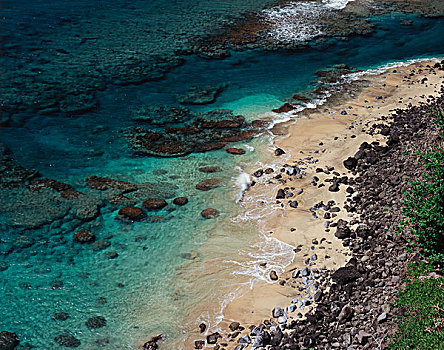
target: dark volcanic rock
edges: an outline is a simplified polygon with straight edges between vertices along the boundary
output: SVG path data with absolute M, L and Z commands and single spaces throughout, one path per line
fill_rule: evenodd
M 350 237 L 351 233 L 351 231 L 349 227 L 346 225 L 348 224 L 345 220 L 339 219 L 337 225 L 337 229 L 335 235 L 336 237 L 340 239 L 344 239 Z
M 278 149 L 275 149 L 274 154 L 276 156 L 280 156 L 286 153 L 285 151 L 280 148 L 276 148 Z
M 260 177 L 262 176 L 264 172 L 263 169 L 260 169 L 256 171 L 253 173 L 254 176 L 259 178 Z
M 125 207 L 119 210 L 118 215 L 121 219 L 125 219 L 133 221 L 139 221 L 147 217 L 146 213 L 140 208 L 136 207 L 128 206 L 130 207 Z
M 221 335 L 217 332 L 215 333 L 213 333 L 207 336 L 207 343 L 210 344 L 216 344 L 218 339 L 220 336 Z
M 223 182 L 223 179 L 213 178 L 211 179 L 207 179 L 203 180 L 196 185 L 196 189 L 203 191 L 208 191 L 215 188 L 220 186 Z
M 181 94 L 176 96 L 177 101 L 182 104 L 202 105 L 206 104 L 210 104 L 215 102 L 217 95 L 223 90 L 223 86 L 191 86 L 185 94 Z
M 246 153 L 247 152 L 243 149 L 239 148 L 229 148 L 225 151 L 228 153 L 235 155 L 242 155 Z
M 159 348 L 159 347 L 158 343 L 162 341 L 164 337 L 163 334 L 159 334 L 159 335 L 153 337 L 142 346 L 142 350 L 158 350 Z
M 277 109 L 273 109 L 272 111 L 276 113 L 286 113 L 291 111 L 295 109 L 295 108 L 292 104 L 288 103 L 286 103 Z
M 103 177 L 91 176 L 86 179 L 87 184 L 90 188 L 102 191 L 109 190 L 115 190 L 121 193 L 126 193 L 136 191 L 138 187 L 135 185 L 128 182 L 120 181 L 115 180 Z
M 351 171 L 355 169 L 357 165 L 357 162 L 356 158 L 352 157 L 350 157 L 346 159 L 343 164 L 346 169 L 351 170 Z
M 285 197 L 285 191 L 283 189 L 279 189 L 276 196 L 276 199 L 284 199 Z
M 167 204 L 168 203 L 164 200 L 159 198 L 152 198 L 145 200 L 143 203 L 144 208 L 151 211 L 154 210 L 160 210 L 166 206 Z
M 178 197 L 173 200 L 173 204 L 177 205 L 182 206 L 188 203 L 188 199 L 185 197 Z
M 203 349 L 205 345 L 205 341 L 201 340 L 197 340 L 193 343 L 195 344 L 195 349 Z
M 342 267 L 335 271 L 332 275 L 332 279 L 337 283 L 341 285 L 344 285 L 354 281 L 360 277 L 361 275 L 354 266 L 345 266 L 347 267 Z
M 98 251 L 103 250 L 110 246 L 112 244 L 109 241 L 105 240 L 98 240 L 100 241 L 95 241 L 95 242 L 91 244 L 91 248 L 95 251 Z
M 270 279 L 274 281 L 278 280 L 278 276 L 276 272 L 277 271 L 272 270 L 269 275 Z
M 105 318 L 101 316 L 96 316 L 98 317 L 93 317 L 88 319 L 85 324 L 86 324 L 87 327 L 91 329 L 96 329 L 104 327 L 107 323 Z
M 89 243 L 94 242 L 96 238 L 94 234 L 89 230 L 81 230 L 79 231 L 78 231 L 73 235 L 73 239 L 75 242 L 82 243 Z
M 229 329 L 234 332 L 235 331 L 238 329 L 239 329 L 240 323 L 238 322 L 233 321 L 235 322 L 231 322 L 229 326 Z
M 207 219 L 211 219 L 219 216 L 219 211 L 215 209 L 211 208 L 206 208 L 208 209 L 204 209 L 201 213 L 201 216 Z
M 70 316 L 68 313 L 64 312 L 61 312 L 53 314 L 51 318 L 54 320 L 59 321 L 63 321 L 67 320 Z
M 209 173 L 220 172 L 222 169 L 220 167 L 216 166 L 207 166 L 205 167 L 201 167 L 197 169 L 202 172 Z
M 17 346 L 19 345 L 19 341 L 17 335 L 14 333 L 5 331 L 1 331 L 0 334 L 0 350 L 13 350 Z
M 54 341 L 58 344 L 65 347 L 77 347 L 81 345 L 81 344 L 80 340 L 69 334 L 60 334 L 54 338 Z

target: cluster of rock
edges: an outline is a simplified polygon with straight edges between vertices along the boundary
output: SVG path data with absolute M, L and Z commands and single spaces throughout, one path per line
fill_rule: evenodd
M 187 155 L 191 153 L 204 152 L 224 148 L 227 144 L 250 139 L 259 134 L 268 123 L 263 120 L 258 120 L 248 123 L 243 116 L 235 115 L 229 110 L 215 110 L 204 113 L 198 113 L 182 107 L 160 106 L 141 107 L 132 113 L 132 118 L 140 125 L 123 130 L 123 134 L 136 154 L 140 155 L 162 157 L 175 157 Z M 229 153 L 242 154 L 242 151 L 230 149 Z
M 273 318 L 250 328 L 249 332 L 236 340 L 235 350 L 248 348 L 267 349 L 343 349 L 352 350 L 380 348 L 395 327 L 394 316 L 403 310 L 392 310 L 391 304 L 401 287 L 408 262 L 419 259 L 418 253 L 407 250 L 405 240 L 391 232 L 390 228 L 398 224 L 403 215 L 395 205 L 401 203 L 403 191 L 410 185 L 402 178 L 419 179 L 423 171 L 418 165 L 416 157 L 408 148 L 417 147 L 420 151 L 437 142 L 438 136 L 432 125 L 433 118 L 429 109 L 444 109 L 444 87 L 438 99 L 429 98 L 429 104 L 395 111 L 392 119 L 383 116 L 380 123 L 367 125 L 369 134 L 378 133 L 387 136 L 387 145 L 363 143 L 355 155 L 345 160 L 344 165 L 356 176 L 352 183 L 336 176 L 329 180 L 347 184 L 353 191 L 348 193 L 344 209 L 360 217 L 349 222 L 342 219 L 330 225 L 336 228 L 335 236 L 341 239 L 344 247 L 348 247 L 354 255 L 345 266 L 333 271 L 317 269 L 313 280 L 317 295 L 313 295 L 314 304 L 302 318 L 290 319 L 289 307 L 276 307 L 272 313 Z M 221 340 L 219 349 L 225 349 L 224 340 L 234 341 L 233 333 L 229 333 L 228 337 Z M 392 209 L 392 213 L 385 210 L 387 203 Z M 427 69 L 441 69 L 441 64 Z M 301 271 L 294 271 L 297 276 Z
M 176 100 L 181 104 L 188 105 L 186 104 L 193 105 L 199 105 L 210 104 L 215 102 L 217 97 L 226 87 L 226 85 L 221 85 L 219 86 L 190 86 L 186 93 L 176 95 Z

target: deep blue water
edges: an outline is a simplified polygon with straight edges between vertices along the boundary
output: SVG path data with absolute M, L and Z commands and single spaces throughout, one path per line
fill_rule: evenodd
M 86 191 L 85 178 L 91 175 L 107 176 L 136 183 L 149 182 L 164 182 L 174 194 L 190 197 L 189 205 L 160 212 L 168 218 L 166 222 L 123 225 L 114 219 L 118 208 L 111 206 L 103 208 L 100 217 L 92 222 L 75 226 L 61 222 L 33 231 L 36 241 L 33 246 L 5 253 L 20 233 L 14 228 L 2 227 L 0 261 L 6 262 L 9 267 L 0 273 L 1 293 L 0 330 L 15 331 L 23 342 L 31 344 L 37 349 L 62 348 L 52 340 L 57 334 L 69 332 L 82 341 L 81 349 L 96 349 L 98 339 L 108 339 L 105 349 L 130 349 L 156 332 L 166 333 L 171 339 L 181 335 L 180 321 L 196 302 L 209 296 L 193 294 L 177 275 L 178 268 L 189 261 L 189 253 L 201 249 L 214 233 L 226 229 L 227 219 L 240 211 L 230 193 L 236 173 L 235 166 L 256 161 L 260 155 L 250 151 L 242 160 L 232 158 L 223 150 L 180 158 L 135 158 L 120 134 L 121 129 L 135 125 L 129 116 L 131 110 L 143 105 L 160 104 L 175 105 L 175 93 L 182 93 L 191 85 L 228 85 L 213 105 L 191 107 L 198 112 L 225 107 L 252 119 L 279 106 L 295 93 L 315 87 L 316 71 L 340 63 L 358 69 L 369 69 L 391 62 L 416 58 L 442 56 L 444 44 L 444 20 L 394 14 L 370 19 L 376 26 L 376 32 L 367 37 L 352 37 L 345 41 L 331 40 L 331 45 L 321 50 L 312 48 L 303 51 L 265 52 L 258 50 L 232 53 L 226 60 L 207 60 L 194 56 L 186 56 L 186 63 L 170 71 L 164 80 L 125 87 L 111 86 L 98 93 L 99 108 L 88 113 L 67 117 L 61 114 L 43 115 L 36 112 L 21 114 L 20 121 L 2 129 L 1 141 L 12 149 L 15 159 L 24 166 L 37 169 L 43 176 L 72 184 L 77 189 Z M 203 34 L 211 25 L 222 25 L 223 20 L 247 10 L 257 10 L 268 2 L 238 1 L 218 2 L 135 1 L 119 5 L 102 2 L 44 2 L 5 2 L 5 44 L 23 44 L 23 50 L 28 51 L 30 46 L 40 46 L 37 39 L 59 38 L 64 44 L 69 36 L 58 15 L 81 18 L 80 28 L 96 28 L 92 24 L 112 23 L 116 31 L 126 32 L 122 29 L 136 18 L 149 26 L 150 32 L 141 48 L 170 54 L 173 49 L 187 44 L 190 37 Z M 119 254 L 118 259 L 110 260 L 101 252 L 78 248 L 71 240 L 72 233 L 80 227 L 93 230 L 100 239 L 107 239 Z M 193 186 L 208 176 L 196 170 L 203 165 L 217 165 L 225 170 L 217 175 L 226 181 L 225 187 L 202 195 Z M 84 326 L 87 318 L 99 315 L 106 317 L 108 324 L 103 329 L 91 330 Z M 215 221 L 205 221 L 199 215 L 200 210 L 215 205 L 223 214 Z M 247 245 L 256 239 L 257 229 L 252 222 L 241 228 Z M 63 311 L 72 315 L 67 321 L 53 321 L 50 315 Z M 63 287 L 55 290 L 50 283 L 62 279 Z M 400 19 L 412 19 L 412 26 L 400 25 Z M 145 242 L 135 242 L 136 235 L 146 235 Z M 107 304 L 97 303 L 97 297 L 106 297 Z M 30 37 L 29 23 L 35 26 L 35 33 Z M 20 42 L 20 32 L 27 33 Z M 254 140 L 253 145 L 266 141 Z M 145 19 L 139 12 L 149 15 Z

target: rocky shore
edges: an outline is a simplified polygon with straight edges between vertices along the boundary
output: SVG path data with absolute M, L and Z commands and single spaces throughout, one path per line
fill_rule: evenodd
M 214 349 L 349 349 L 384 349 L 390 341 L 388 337 L 396 329 L 395 318 L 404 311 L 391 306 L 397 292 L 402 289 L 408 263 L 422 259 L 418 252 L 409 250 L 408 237 L 396 235 L 392 229 L 403 219 L 400 210 L 403 191 L 409 188 L 409 181 L 419 179 L 422 170 L 412 149 L 420 151 L 435 143 L 438 137 L 430 109 L 444 109 L 444 61 L 430 61 L 387 70 L 361 91 L 360 95 L 339 105 L 338 111 L 348 104 L 360 119 L 344 121 L 341 128 L 348 124 L 341 137 L 350 139 L 351 143 L 338 144 L 339 152 L 330 157 L 321 155 L 326 151 L 316 152 L 305 165 L 293 166 L 285 164 L 278 175 L 267 182 L 277 181 L 281 185 L 276 194 L 276 203 L 280 204 L 285 212 L 299 210 L 316 201 L 307 211 L 318 223 L 324 223 L 321 235 L 319 229 L 314 236 L 299 236 L 300 244 L 295 248 L 296 258 L 283 275 L 271 270 L 269 280 L 278 282 L 255 288 L 263 291 L 253 292 L 228 306 L 222 329 L 215 333 L 208 332 L 204 324 L 200 324 L 200 332 L 207 335 L 207 339 L 195 341 L 195 350 L 214 343 Z M 294 235 L 302 228 L 296 214 L 284 215 L 276 221 Z M 329 262 L 335 240 L 341 244 L 347 262 L 333 267 Z M 278 143 L 286 151 L 300 139 L 290 132 L 290 136 Z M 261 296 L 267 306 L 273 289 L 275 305 L 268 309 L 268 315 L 256 311 L 261 310 Z M 371 111 L 365 117 L 355 107 L 362 102 L 372 104 L 365 107 Z M 322 193 L 311 201 L 300 196 L 310 190 Z M 291 182 L 305 179 L 308 184 L 302 191 Z M 263 169 L 254 173 L 257 179 L 264 175 Z M 304 125 L 294 130 L 304 133 Z M 306 219 L 306 230 L 313 228 Z M 278 237 L 289 238 L 277 230 Z M 323 147 L 328 146 L 328 141 L 318 143 Z M 381 84 L 385 93 L 378 95 Z

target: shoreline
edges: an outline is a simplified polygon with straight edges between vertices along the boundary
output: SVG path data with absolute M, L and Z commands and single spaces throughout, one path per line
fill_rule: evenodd
M 327 102 L 313 109 L 307 109 L 300 113 L 296 122 L 290 121 L 278 125 L 278 134 L 288 129 L 286 135 L 276 137 L 273 145 L 284 150 L 300 168 L 307 174 L 300 179 L 290 181 L 288 173 L 277 179 L 271 176 L 266 179 L 274 184 L 257 183 L 247 191 L 249 201 L 263 191 L 273 191 L 279 183 L 281 188 L 290 187 L 287 192 L 296 192 L 302 188 L 304 193 L 279 201 L 286 206 L 280 213 L 269 219 L 264 231 L 268 228 L 274 232 L 271 236 L 296 248 L 297 252 L 292 262 L 288 265 L 275 283 L 259 282 L 242 296 L 229 303 L 224 311 L 224 318 L 220 325 L 227 330 L 231 322 L 236 321 L 246 328 L 251 325 L 260 323 L 272 316 L 271 311 L 274 307 L 291 303 L 291 299 L 301 297 L 295 288 L 288 287 L 292 275 L 296 269 L 300 270 L 306 266 L 307 256 L 314 269 L 320 268 L 328 271 L 344 266 L 352 256 L 351 250 L 343 246 L 341 240 L 334 236 L 335 228 L 325 229 L 325 222 L 313 216 L 313 206 L 321 201 L 334 200 L 333 208 L 339 208 L 339 212 L 334 212 L 335 219 L 352 220 L 356 218 L 345 211 L 342 204 L 346 198 L 344 191 L 329 191 L 330 184 L 324 182 L 330 173 L 338 170 L 343 176 L 350 175 L 341 162 L 349 156 L 354 155 L 362 142 L 384 142 L 385 137 L 381 135 L 368 135 L 365 129 L 383 115 L 389 115 L 391 110 L 400 107 L 407 107 L 404 101 L 416 105 L 427 100 L 416 95 L 436 95 L 435 87 L 443 77 L 423 70 L 409 77 L 411 70 L 425 68 L 426 64 L 434 65 L 440 59 L 423 59 L 413 63 L 409 61 L 361 73 L 359 78 L 351 83 L 352 86 L 364 81 L 368 86 L 351 90 L 345 101 L 337 102 L 335 96 L 328 97 Z M 326 238 L 328 255 L 315 247 L 316 260 L 312 260 L 314 242 Z M 297 208 L 288 207 L 288 200 L 294 200 L 298 202 Z M 227 350 L 238 343 L 233 341 L 240 337 L 231 338 Z M 313 186 L 313 175 L 319 178 Z M 294 319 L 303 317 L 294 312 Z M 300 310 L 303 314 L 311 309 L 310 305 L 306 310 Z M 427 78 L 425 85 L 420 83 L 426 76 Z M 326 170 L 327 165 L 336 169 Z M 319 161 L 307 164 L 315 158 Z M 313 298 L 315 292 L 307 296 Z M 224 341 L 227 335 L 221 334 Z M 251 179 L 260 180 L 253 175 Z M 324 171 L 316 172 L 317 168 Z

